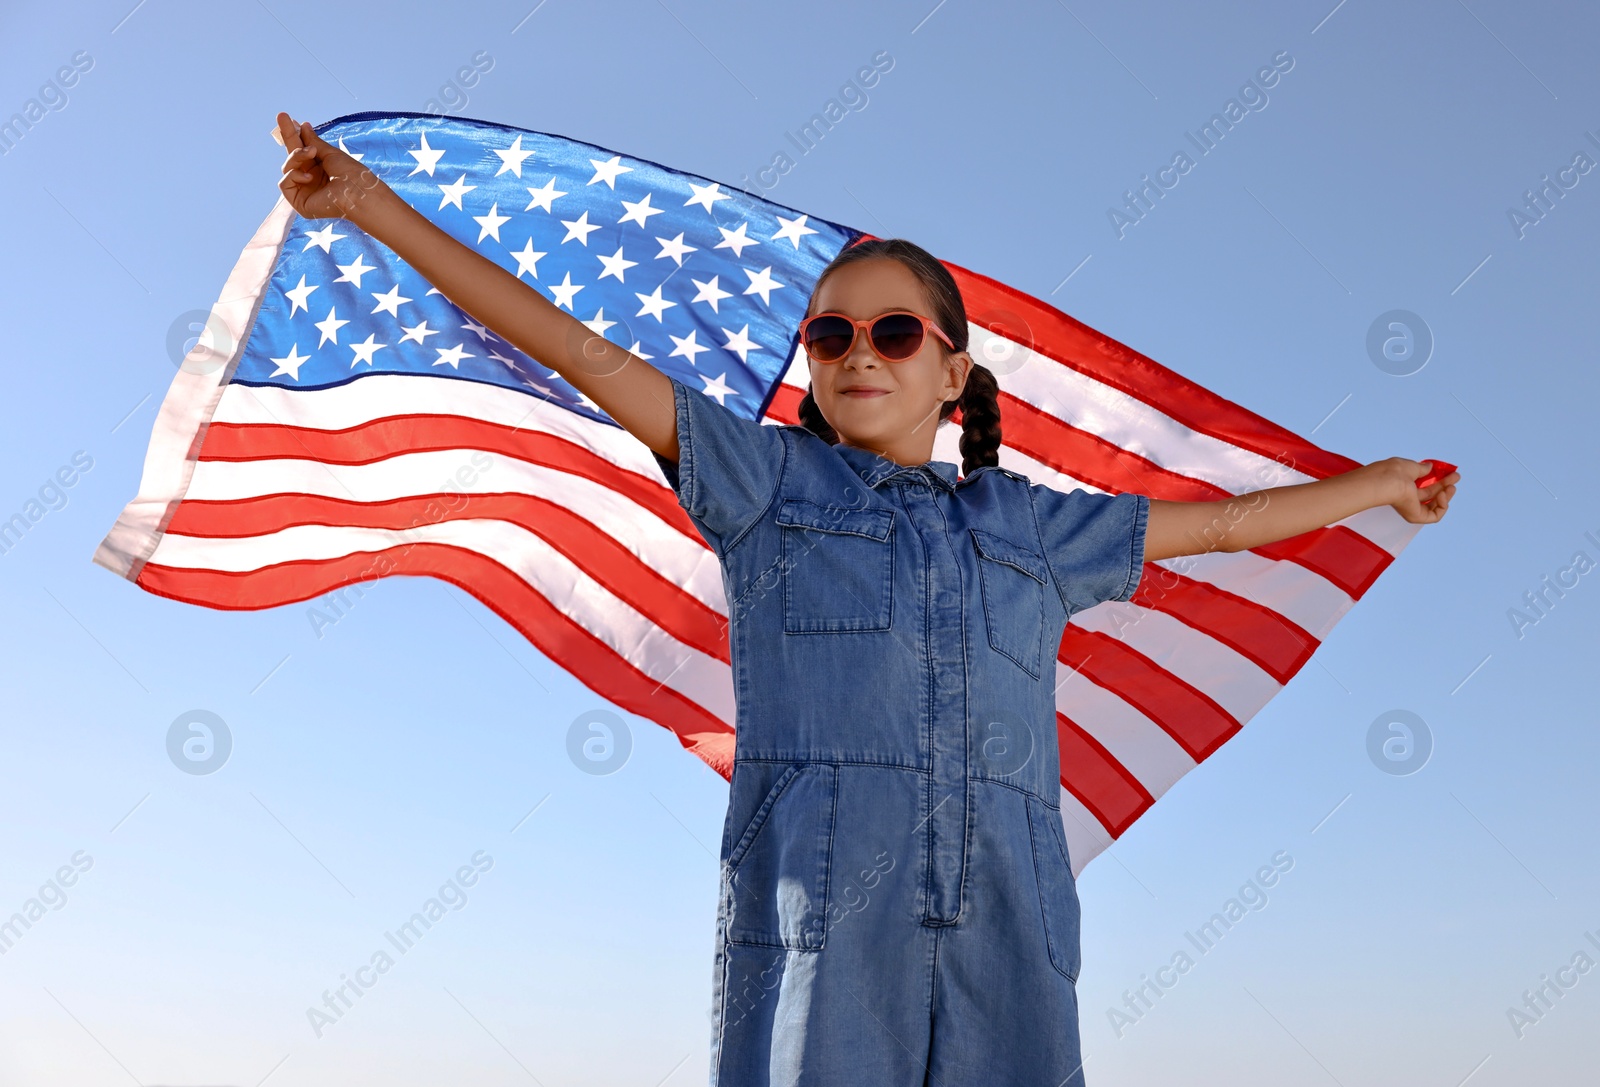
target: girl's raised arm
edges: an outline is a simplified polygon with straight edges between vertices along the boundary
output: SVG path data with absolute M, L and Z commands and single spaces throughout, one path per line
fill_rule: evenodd
M 524 353 L 555 370 L 655 453 L 674 463 L 679 459 L 673 391 L 667 375 L 584 325 L 502 267 L 445 233 L 404 201 L 368 168 L 319 137 L 307 121 L 296 124 L 286 112 L 277 114 L 278 132 L 287 150 L 280 190 L 294 209 L 307 218 L 342 217 L 385 244 L 454 303 Z

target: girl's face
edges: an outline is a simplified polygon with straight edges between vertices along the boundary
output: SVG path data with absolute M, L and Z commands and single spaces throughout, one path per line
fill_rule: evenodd
M 850 353 L 834 363 L 809 362 L 812 394 L 824 417 L 837 433 L 841 443 L 869 450 L 902 464 L 919 465 L 931 459 L 934 438 L 944 403 L 959 398 L 973 360 L 966 351 L 951 354 L 939 338 L 929 333 L 917 355 L 903 362 L 886 362 L 874 353 L 865 332 L 859 333 Z M 933 318 L 933 312 L 919 279 L 911 270 L 893 258 L 876 257 L 843 266 L 825 279 L 808 314 L 834 311 L 862 321 L 892 310 L 907 310 Z

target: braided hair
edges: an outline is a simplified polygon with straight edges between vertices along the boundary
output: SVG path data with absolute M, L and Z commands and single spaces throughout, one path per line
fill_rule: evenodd
M 969 329 L 964 303 L 958 286 L 946 267 L 928 251 L 908 240 L 897 238 L 863 240 L 842 250 L 819 275 L 806 309 L 809 313 L 823 282 L 833 271 L 849 263 L 882 256 L 899 261 L 918 277 L 931 304 L 933 321 L 950 337 L 954 349 L 940 348 L 949 353 L 967 350 Z M 958 400 L 944 402 L 939 415 L 940 422 L 950 418 L 959 407 L 962 417 L 962 434 L 959 441 L 963 477 L 984 466 L 998 466 L 998 453 L 1002 435 L 997 383 L 990 369 L 974 361 Z M 809 387 L 798 409 L 801 425 L 830 444 L 838 444 L 838 435 L 824 417 Z

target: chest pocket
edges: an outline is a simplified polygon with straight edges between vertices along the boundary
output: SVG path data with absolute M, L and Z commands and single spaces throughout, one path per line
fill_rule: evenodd
M 992 648 L 1010 659 L 1036 680 L 1040 675 L 1044 622 L 1044 605 L 1048 574 L 1044 558 L 1032 550 L 981 529 L 971 528 L 970 532 L 977 550 L 987 634 Z
M 782 528 L 783 610 L 784 633 L 806 633 L 890 630 L 892 615 L 893 551 L 894 513 L 888 509 L 824 506 L 801 499 L 784 500 L 776 520 Z

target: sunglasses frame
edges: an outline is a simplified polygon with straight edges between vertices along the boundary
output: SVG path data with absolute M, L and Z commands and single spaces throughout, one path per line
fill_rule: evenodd
M 867 342 L 874 355 L 884 362 L 892 363 L 909 361 L 916 353 L 904 359 L 892 359 L 885 356 L 878 350 L 871 334 L 871 326 L 883 318 L 902 315 L 914 317 L 923 324 L 925 344 L 928 332 L 933 332 L 951 351 L 955 350 L 952 340 L 928 317 L 910 310 L 891 310 L 868 319 L 857 320 L 837 311 L 824 311 L 803 319 L 799 327 L 799 340 L 809 356 L 825 366 L 840 362 L 851 354 L 858 339 L 864 330 L 867 334 Z M 816 359 L 806 342 L 806 331 L 812 322 L 827 316 L 837 317 L 852 325 L 852 335 L 850 343 L 837 358 L 830 360 Z

